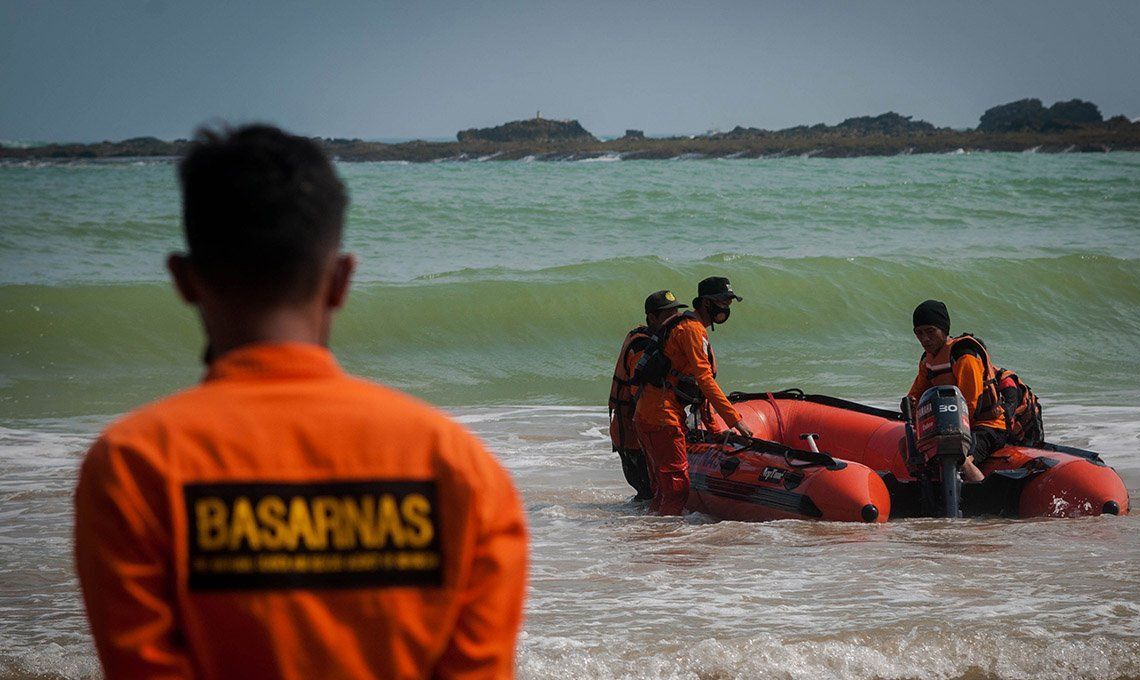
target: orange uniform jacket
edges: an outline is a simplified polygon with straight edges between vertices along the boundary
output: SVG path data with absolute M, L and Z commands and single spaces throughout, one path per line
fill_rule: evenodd
M 981 359 L 971 354 L 962 354 L 952 365 L 953 384 L 958 387 L 967 403 L 970 415 L 971 427 L 982 426 L 1002 430 L 1007 429 L 1003 418 L 999 418 L 979 421 L 975 421 L 974 417 L 979 397 L 982 393 L 985 370 Z M 925 355 L 920 359 L 918 373 L 907 396 L 916 401 L 928 389 L 933 386 L 926 376 Z
M 520 502 L 509 476 L 472 435 L 434 409 L 397 392 L 344 374 L 326 349 L 304 344 L 263 344 L 236 349 L 215 360 L 202 384 L 142 409 L 110 426 L 87 454 L 76 493 L 76 560 L 91 629 L 108 678 L 511 678 L 516 638 L 521 621 L 526 571 L 526 531 Z
M 670 332 L 665 342 L 664 353 L 670 359 L 672 369 L 682 374 L 694 377 L 707 401 L 731 428 L 741 419 L 716 382 L 714 375 L 716 370 L 715 361 L 704 325 L 697 319 L 687 317 L 678 323 Z M 682 426 L 684 422 L 684 406 L 678 401 L 673 390 L 646 384 L 641 388 L 634 416 L 635 421 L 654 426 Z
M 640 334 L 632 338 L 628 334 L 616 362 L 609 406 L 612 410 L 609 431 L 614 450 L 642 450 L 633 427 L 633 407 L 639 391 L 639 386 L 631 384 L 620 385 L 617 381 L 629 381 L 632 377 L 637 364 L 644 353 L 644 348 L 636 349 L 642 345 L 636 344 L 632 340 L 648 341 L 648 335 Z M 643 326 L 629 333 L 640 330 L 648 333 Z

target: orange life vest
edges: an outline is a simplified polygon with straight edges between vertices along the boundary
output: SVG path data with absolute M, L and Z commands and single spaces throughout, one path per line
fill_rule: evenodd
M 976 407 L 971 417 L 971 424 L 1005 417 L 1005 412 L 1002 406 L 999 391 L 999 370 L 992 363 L 984 344 L 971 334 L 966 333 L 956 337 L 950 337 L 936 356 L 932 358 L 924 353 L 921 360 L 921 366 L 925 369 L 927 381 L 933 386 L 955 385 L 955 378 L 952 371 L 953 363 L 964 354 L 973 354 L 979 358 L 983 365 L 983 383 Z
M 1044 443 L 1044 432 L 1042 416 L 1042 409 L 1037 397 L 1029 387 L 1023 383 L 1017 374 L 1007 370 L 996 368 L 996 374 L 999 381 L 998 388 L 1006 418 L 1007 431 L 1009 435 L 1008 444 L 1037 447 Z
M 633 373 L 639 359 L 651 340 L 651 334 L 646 326 L 639 326 L 629 331 L 624 341 L 617 359 L 609 396 L 610 434 L 613 451 L 637 449 L 641 448 L 633 428 L 633 416 L 636 403 L 636 386 L 632 383 Z

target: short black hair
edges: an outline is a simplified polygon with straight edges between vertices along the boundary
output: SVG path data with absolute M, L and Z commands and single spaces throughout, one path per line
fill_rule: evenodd
M 323 261 L 340 246 L 348 195 L 325 152 L 311 139 L 291 135 L 276 127 L 258 124 L 217 131 L 200 129 L 178 168 L 183 200 L 183 221 L 190 260 L 209 283 L 233 289 L 233 293 L 263 304 L 304 301 L 316 291 Z

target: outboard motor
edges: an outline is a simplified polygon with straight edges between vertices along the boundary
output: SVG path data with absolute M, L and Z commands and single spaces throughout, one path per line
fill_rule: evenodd
M 968 406 L 957 386 L 932 387 L 922 394 L 918 403 L 915 427 L 918 448 L 925 460 L 927 473 L 940 482 L 942 500 L 941 517 L 959 517 L 961 483 L 958 472 L 972 445 Z

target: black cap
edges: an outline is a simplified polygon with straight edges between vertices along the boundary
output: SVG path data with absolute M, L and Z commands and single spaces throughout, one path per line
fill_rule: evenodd
M 699 282 L 698 287 L 698 297 L 705 297 L 720 301 L 727 300 L 733 298 L 737 301 L 742 301 L 743 298 L 735 294 L 730 285 L 729 279 L 722 277 L 715 277 L 709 277 Z
M 949 334 L 950 322 L 950 318 L 946 307 L 944 303 L 940 301 L 931 299 L 923 302 L 916 307 L 913 313 L 912 318 L 914 328 L 925 325 L 930 325 L 939 328 Z
M 644 307 L 646 313 L 653 313 L 668 309 L 679 308 L 686 308 L 687 306 L 679 301 L 671 291 L 667 290 L 661 290 L 651 294 L 646 298 Z

